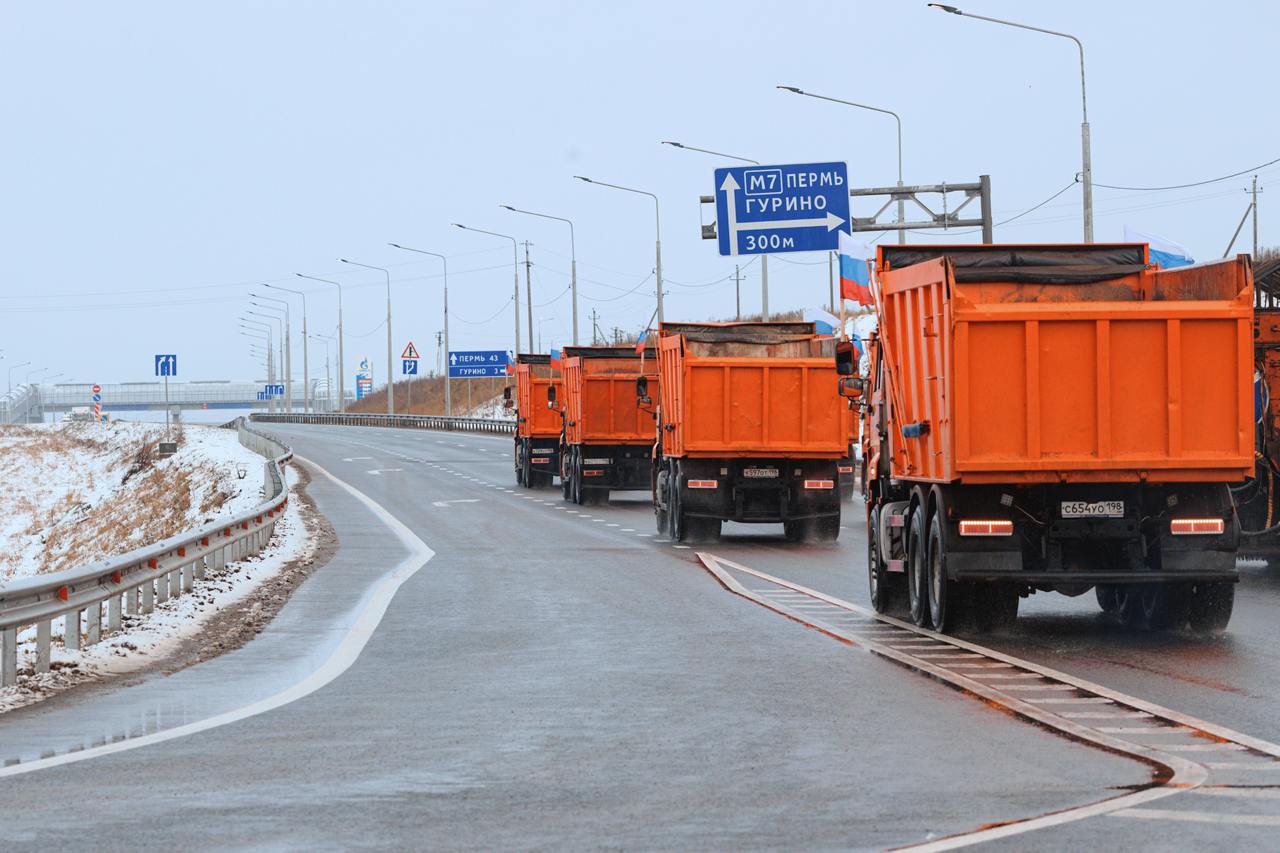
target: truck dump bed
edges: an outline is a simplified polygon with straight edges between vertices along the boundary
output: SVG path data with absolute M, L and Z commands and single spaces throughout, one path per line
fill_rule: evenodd
M 813 323 L 662 323 L 659 334 L 659 352 L 664 455 L 708 458 L 778 456 L 801 458 L 839 459 L 847 453 L 849 429 L 842 399 L 838 395 L 833 339 L 817 337 Z
M 649 377 L 650 395 L 658 395 L 656 350 L 650 349 L 642 357 L 633 347 L 565 347 L 563 351 L 566 440 L 568 444 L 653 445 L 655 431 L 653 414 L 638 407 L 635 382 L 642 374 Z
M 539 354 L 518 354 L 516 358 L 517 400 L 517 437 L 544 437 L 559 436 L 562 429 L 562 421 L 559 413 L 548 408 L 548 388 L 555 384 L 558 396 L 563 385 L 551 364 L 549 355 Z
M 891 471 L 895 478 L 931 482 L 1201 482 L 1242 480 L 1253 472 L 1252 331 L 1252 280 L 1248 257 L 1164 271 L 1149 266 L 1145 244 L 1058 246 L 882 246 L 878 258 L 882 311 L 880 332 L 887 382 L 873 393 L 890 395 Z

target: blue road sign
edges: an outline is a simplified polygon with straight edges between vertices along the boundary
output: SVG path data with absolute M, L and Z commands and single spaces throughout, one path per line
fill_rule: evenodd
M 721 255 L 755 254 L 831 250 L 838 248 L 838 231 L 850 232 L 850 201 L 846 162 L 717 168 L 714 173 L 719 251 Z
M 155 376 L 168 376 L 172 377 L 177 375 L 177 358 L 176 354 L 158 354 L 154 356 L 155 372 Z
M 260 401 L 265 401 L 269 399 L 267 393 L 263 391 L 259 391 L 257 394 L 257 399 Z
M 285 392 L 285 386 L 282 384 L 265 384 L 262 394 L 265 395 L 265 399 L 270 399 L 283 396 Z
M 404 375 L 418 375 L 418 359 L 402 359 L 402 371 Z
M 501 350 L 496 351 L 455 351 L 449 353 L 449 378 L 470 378 L 501 377 L 507 375 L 508 352 Z
M 91 397 L 91 401 L 95 403 L 100 403 L 102 399 L 101 393 L 94 393 Z

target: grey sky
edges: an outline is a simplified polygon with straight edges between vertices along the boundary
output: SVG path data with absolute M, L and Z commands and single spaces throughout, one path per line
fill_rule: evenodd
M 1 369 L 26 360 L 79 381 L 150 379 L 152 352 L 179 352 L 183 378 L 248 378 L 262 375 L 235 328 L 251 282 L 288 282 L 296 270 L 346 281 L 347 375 L 361 354 L 373 356 L 377 383 L 385 381 L 382 276 L 338 264 L 338 255 L 393 268 L 396 352 L 411 337 L 429 360 L 440 321 L 438 262 L 386 247 L 389 240 L 450 254 L 453 348 L 509 348 L 512 342 L 510 245 L 448 227 L 455 220 L 533 241 L 535 304 L 545 343 L 569 340 L 568 239 L 565 227 L 500 211 L 501 202 L 570 217 L 577 223 L 583 336 L 595 307 L 604 327 L 640 328 L 653 310 L 652 282 L 627 295 L 653 267 L 653 215 L 649 200 L 571 181 L 573 173 L 652 190 L 661 196 L 668 319 L 733 316 L 733 282 L 697 288 L 732 273 L 733 263 L 698 238 L 698 195 L 709 192 L 717 159 L 658 145 L 665 138 L 773 162 L 845 159 L 855 185 L 885 185 L 896 179 L 893 119 L 776 91 L 777 83 L 884 106 L 903 115 L 906 182 L 966 181 L 990 173 L 997 220 L 1026 209 L 1071 182 L 1080 165 L 1078 68 L 1072 43 L 928 10 L 923 2 L 683 2 L 483 3 L 5 3 L 0 49 L 3 96 L 0 323 Z M 1073 32 L 1085 43 L 1096 182 L 1127 185 L 1167 185 L 1214 177 L 1280 156 L 1276 117 L 1268 106 L 1280 12 L 1257 2 L 1044 3 L 976 0 L 962 9 Z M 1201 260 L 1221 254 L 1246 204 L 1247 176 L 1205 187 L 1152 194 L 1096 190 L 1096 237 L 1117 241 L 1125 224 L 1182 242 Z M 770 264 L 772 308 L 818 306 L 827 298 L 827 268 L 823 256 L 793 255 Z M 1072 241 L 1080 238 L 1080 191 L 1074 187 L 1054 203 L 995 233 L 998 241 Z M 310 302 L 312 330 L 332 334 L 337 317 L 332 289 L 317 285 Z M 744 310 L 759 310 L 758 265 L 751 264 L 743 289 Z M 1270 207 L 1274 186 L 1261 198 L 1262 243 L 1278 242 Z M 311 372 L 323 375 L 323 347 L 315 345 Z M 1247 225 L 1236 250 L 1250 248 Z M 1259 181 L 1275 184 L 1275 165 Z

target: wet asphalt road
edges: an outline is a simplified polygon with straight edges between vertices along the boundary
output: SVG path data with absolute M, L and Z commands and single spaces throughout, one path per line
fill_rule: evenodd
M 421 537 L 436 555 L 400 588 L 356 663 L 330 684 L 283 707 L 176 740 L 1 780 L 0 841 L 6 849 L 185 848 L 880 848 L 905 844 L 1093 801 L 1149 779 L 1147 767 L 1046 733 L 924 677 L 857 651 L 726 592 L 682 549 L 656 537 L 645 494 L 625 494 L 607 507 L 569 508 L 556 490 L 525 492 L 512 486 L 509 439 L 391 430 L 271 426 L 304 456 L 370 496 Z M 22 757 L 28 743 L 55 752 L 108 739 L 141 717 L 162 728 L 242 705 L 296 677 L 345 631 L 343 616 L 406 550 L 374 515 L 330 480 L 316 476 L 309 491 L 344 543 L 332 562 L 308 581 L 259 639 L 240 651 L 165 679 L 69 698 L 0 719 L 0 754 Z M 1093 599 L 1042 595 L 1029 600 L 1016 632 L 988 645 L 1263 738 L 1280 739 L 1274 715 L 1280 666 L 1270 634 L 1280 583 L 1264 569 L 1249 567 L 1229 634 L 1216 639 L 1128 633 L 1101 623 Z M 714 553 L 865 605 L 860 505 L 848 504 L 847 528 L 834 546 L 797 546 L 782 541 L 780 528 L 731 526 Z M 1254 846 L 1275 831 L 1219 824 L 1176 824 L 1101 817 L 1003 844 L 1046 849 Z

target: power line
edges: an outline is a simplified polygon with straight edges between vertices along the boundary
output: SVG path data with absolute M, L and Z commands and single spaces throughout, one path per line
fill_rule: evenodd
M 1230 179 L 1254 172 L 1275 164 L 1280 163 L 1280 157 L 1267 162 L 1219 177 L 1183 184 L 1155 187 L 1135 187 L 1112 185 L 1094 182 L 1092 186 L 1125 191 L 1160 191 L 1190 188 L 1218 182 Z

